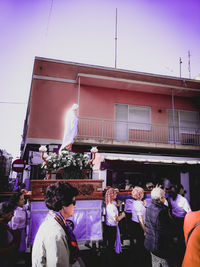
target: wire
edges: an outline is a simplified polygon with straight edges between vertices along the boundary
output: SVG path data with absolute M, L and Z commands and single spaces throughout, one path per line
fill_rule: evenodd
M 12 102 L 0 101 L 0 104 L 27 104 L 27 102 Z

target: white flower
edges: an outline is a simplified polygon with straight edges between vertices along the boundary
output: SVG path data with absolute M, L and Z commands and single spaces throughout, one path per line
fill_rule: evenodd
M 97 147 L 92 147 L 90 151 L 93 153 L 97 153 L 98 151 Z
M 45 145 L 41 145 L 39 149 L 40 152 L 46 152 L 47 150 L 46 146 Z
M 47 156 L 49 155 L 45 152 L 43 156 L 45 158 L 49 157 Z

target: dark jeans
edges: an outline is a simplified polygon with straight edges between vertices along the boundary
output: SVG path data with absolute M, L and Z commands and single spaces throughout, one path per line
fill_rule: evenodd
M 174 220 L 176 226 L 175 227 L 175 236 L 176 236 L 178 240 L 177 247 L 177 257 L 179 265 L 181 265 L 184 257 L 186 247 L 185 246 L 184 232 L 183 230 L 184 218 L 173 217 L 173 221 Z
M 127 213 L 126 211 L 126 218 L 125 216 L 126 224 L 126 238 L 129 239 L 130 239 L 131 233 L 132 219 L 131 220 L 132 216 L 132 213 Z
M 151 257 L 149 252 L 145 249 L 144 244 L 144 232 L 140 224 L 136 222 L 132 221 L 131 232 L 131 250 L 134 256 L 135 267 L 136 266 L 147 267 L 151 266 Z
M 136 222 L 132 221 L 131 226 L 131 234 L 130 232 L 131 238 L 131 244 L 132 246 L 135 240 L 137 245 L 137 246 L 142 247 L 144 247 L 144 232 L 140 224 Z
M 106 225 L 105 231 L 106 229 L 106 236 L 105 234 L 106 240 L 106 244 L 108 249 L 110 250 L 114 249 L 116 238 L 117 229 L 116 226 L 110 226 Z

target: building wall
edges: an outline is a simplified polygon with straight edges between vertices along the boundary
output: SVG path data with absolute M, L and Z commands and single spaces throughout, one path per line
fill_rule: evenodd
M 66 83 L 57 82 L 40 80 L 34 79 L 32 90 L 30 109 L 30 116 L 28 126 L 28 138 L 37 138 L 58 139 L 62 139 L 63 135 L 64 127 L 64 119 L 66 111 L 73 103 L 77 102 L 77 85 Z
M 30 114 L 28 130 L 28 138 L 40 138 L 61 140 L 63 136 L 64 126 L 64 119 L 66 111 L 70 108 L 72 104 L 78 102 L 78 84 L 60 82 L 44 80 L 34 79 L 32 89 Z M 151 106 L 151 124 L 160 124 L 167 125 L 168 121 L 167 114 L 167 109 L 172 109 L 172 101 L 171 97 L 172 96 L 137 92 L 107 88 L 85 86 L 81 84 L 80 89 L 80 102 L 79 117 L 97 118 L 115 120 L 115 104 L 117 103 L 144 106 Z M 185 98 L 175 97 L 175 109 L 198 110 L 191 101 Z

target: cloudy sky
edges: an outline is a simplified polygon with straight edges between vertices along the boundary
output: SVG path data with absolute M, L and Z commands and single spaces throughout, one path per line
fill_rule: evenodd
M 117 68 L 164 75 L 180 77 L 179 58 L 182 58 L 182 77 L 189 78 L 188 63 L 188 50 L 191 55 L 191 77 L 193 78 L 200 74 L 200 0 L 194 0 L 74 0 L 0 0 L 0 31 L 1 35 L 0 48 L 0 126 L 0 149 L 5 149 L 13 155 L 14 159 L 19 155 L 21 139 L 29 94 L 34 58 L 37 56 L 102 66 L 114 67 L 115 59 L 115 17 L 117 8 L 118 17 Z

